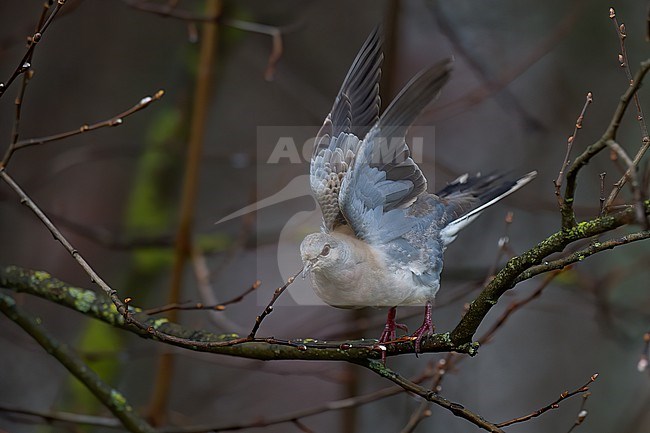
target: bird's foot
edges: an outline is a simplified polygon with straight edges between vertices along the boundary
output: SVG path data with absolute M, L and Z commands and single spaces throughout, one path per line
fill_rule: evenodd
M 421 352 L 421 341 L 424 336 L 432 334 L 434 332 L 435 328 L 432 322 L 432 304 L 429 302 L 427 302 L 425 308 L 425 314 L 423 323 L 411 336 L 415 343 L 415 351 L 416 355 Z
M 383 331 L 379 339 L 378 343 L 387 343 L 396 340 L 396 329 L 401 329 L 408 333 L 408 328 L 403 324 L 395 322 L 396 308 L 392 306 L 389 310 L 387 317 L 386 323 Z
M 386 346 L 383 344 L 398 341 L 396 337 L 396 329 L 400 329 L 408 333 L 408 328 L 403 324 L 395 322 L 396 310 L 397 308 L 393 307 L 389 309 L 385 326 L 376 346 L 381 352 L 381 361 L 385 366 L 386 356 Z

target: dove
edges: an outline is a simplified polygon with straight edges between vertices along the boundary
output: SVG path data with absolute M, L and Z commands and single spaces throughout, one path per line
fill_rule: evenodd
M 396 307 L 419 305 L 425 307 L 423 324 L 411 335 L 416 353 L 420 352 L 421 340 L 433 332 L 432 306 L 439 288 L 445 248 L 457 237 L 459 231 L 476 219 L 482 211 L 525 185 L 535 177 L 536 171 L 511 181 L 502 172 L 486 175 L 462 175 L 434 194 L 427 192 L 427 179 L 411 156 L 405 137 L 410 126 L 427 105 L 436 99 L 450 76 L 453 60 L 446 59 L 420 72 L 412 78 L 380 115 L 379 86 L 383 56 L 381 27 L 377 27 L 366 40 L 348 72 L 332 107 L 316 137 L 310 168 L 310 188 L 322 212 L 322 231 L 306 236 L 299 247 L 305 275 L 309 275 L 315 293 L 327 304 L 341 308 L 388 307 L 388 317 L 378 343 L 394 342 L 397 328 L 406 330 L 405 326 L 395 322 Z

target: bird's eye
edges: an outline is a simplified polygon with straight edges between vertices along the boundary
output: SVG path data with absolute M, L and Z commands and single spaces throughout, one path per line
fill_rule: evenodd
M 320 254 L 320 256 L 327 256 L 330 252 L 330 250 L 331 248 L 329 244 L 325 244 Z

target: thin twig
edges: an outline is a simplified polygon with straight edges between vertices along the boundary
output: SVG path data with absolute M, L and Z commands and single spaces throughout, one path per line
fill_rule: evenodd
M 633 195 L 634 204 L 636 211 L 637 222 L 648 228 L 647 219 L 644 209 L 643 200 L 637 177 L 637 170 L 638 168 L 630 158 L 622 147 L 614 140 L 607 140 L 606 144 L 626 165 L 627 169 L 624 178 L 630 178 L 630 185 Z
M 308 428 L 304 423 L 297 419 L 293 419 L 295 420 L 291 420 L 291 423 L 295 425 L 298 429 L 304 433 L 315 433 L 312 429 Z
M 587 147 L 573 162 L 567 171 L 562 210 L 562 225 L 565 230 L 572 228 L 576 225 L 576 221 L 573 209 L 575 192 L 577 185 L 577 175 L 581 168 L 585 166 L 592 158 L 607 146 L 607 140 L 615 140 L 622 119 L 633 97 L 639 89 L 644 78 L 650 69 L 650 59 L 641 63 L 640 68 L 637 72 L 631 84 L 621 97 L 607 128 L 599 140 Z M 606 210 L 608 206 L 606 202 L 605 206 Z
M 9 175 L 4 168 L 0 167 L 0 176 L 16 193 L 19 196 L 21 203 L 28 207 L 48 229 L 55 239 L 61 243 L 64 247 L 80 265 L 85 272 L 91 277 L 91 281 L 99 286 L 109 298 L 115 306 L 118 313 L 124 320 L 127 325 L 132 325 L 158 339 L 174 345 L 184 346 L 192 342 L 190 340 L 161 332 L 154 326 L 148 325 L 134 319 L 128 305 L 132 298 L 126 298 L 123 302 L 119 297 L 117 291 L 110 287 L 96 272 L 79 252 L 65 237 L 53 223 Z M 220 346 L 232 346 L 250 341 L 250 338 L 233 338 L 229 340 L 209 343 L 208 342 L 207 346 L 215 345 Z M 195 347 L 200 346 L 195 343 Z
M 18 306 L 13 298 L 4 294 L 0 293 L 0 311 L 30 335 L 45 350 L 51 355 L 74 376 L 83 383 L 86 388 L 96 396 L 98 400 L 112 412 L 130 432 L 139 433 L 151 433 L 155 431 L 146 421 L 137 415 L 124 396 L 120 392 L 104 383 L 99 376 L 86 365 L 83 360 L 66 345 L 61 343 L 48 334 L 38 320 L 26 313 Z
M 67 0 L 58 0 L 51 12 L 43 22 L 43 14 L 40 19 L 43 23 L 39 30 L 29 37 L 27 50 L 9 78 L 4 83 L 0 82 L 0 98 L 12 84 L 19 75 L 26 72 L 30 69 L 31 65 L 28 60 L 32 58 L 35 49 L 37 45 L 41 40 L 45 32 L 66 1 Z M 49 9 L 49 5 L 44 7 L 44 14 L 46 9 Z
M 216 23 L 236 29 L 249 32 L 267 35 L 271 37 L 272 46 L 264 76 L 267 81 L 273 81 L 276 66 L 283 53 L 283 42 L 282 35 L 294 30 L 299 24 L 281 27 L 236 19 L 223 17 L 218 14 L 200 14 L 185 10 L 176 9 L 176 3 L 172 7 L 168 4 L 160 4 L 139 0 L 122 0 L 123 3 L 134 9 L 154 14 L 166 18 L 176 19 L 192 23 L 203 22 L 209 22 Z
M 249 428 L 260 428 L 287 423 L 317 415 L 322 413 L 362 406 L 373 402 L 404 393 L 404 389 L 398 386 L 391 386 L 371 392 L 344 399 L 331 401 L 315 406 L 265 418 L 260 417 L 237 424 L 211 424 L 180 427 L 166 427 L 158 429 L 156 433 L 191 433 L 216 432 L 234 430 L 241 430 Z M 88 425 L 109 428 L 121 428 L 120 420 L 113 418 L 99 417 L 62 412 L 41 411 L 0 404 L 0 411 L 37 417 L 50 421 L 67 422 L 79 425 Z M 415 383 L 420 383 L 432 376 L 429 371 L 411 380 Z
M 472 51 L 472 44 L 468 43 L 463 36 L 464 32 L 447 15 L 439 0 L 431 0 L 426 2 L 429 7 L 438 27 L 448 41 L 452 44 L 454 55 L 462 58 L 478 78 L 486 89 L 490 89 L 499 85 L 484 63 L 479 60 L 479 56 L 475 55 Z M 526 126 L 532 126 L 532 129 L 540 130 L 544 128 L 541 122 L 530 113 L 520 102 L 509 87 L 503 87 L 496 95 L 496 100 L 504 105 L 509 109 L 514 109 L 515 113 L 524 120 Z
M 561 272 L 554 272 L 541 282 L 537 289 L 525 298 L 521 300 L 512 302 L 510 305 L 495 322 L 490 329 L 477 340 L 478 344 L 482 346 L 491 342 L 494 336 L 505 324 L 512 316 L 515 312 L 521 309 L 533 300 L 540 296 L 542 292 L 554 278 L 558 276 Z M 457 353 L 449 352 L 446 357 L 440 360 L 436 369 L 437 373 L 435 377 L 433 389 L 437 392 L 441 391 L 441 384 L 447 372 L 455 368 L 462 360 L 467 359 L 467 357 Z
M 416 410 L 411 415 L 406 425 L 400 431 L 400 433 L 412 433 L 423 420 L 431 416 L 432 414 L 429 408 L 431 404 L 428 400 L 422 399 Z M 438 361 L 435 368 L 432 368 L 431 363 L 427 366 L 427 370 L 433 370 L 433 380 L 431 388 L 434 391 L 439 393 L 438 384 L 442 375 L 444 374 L 444 369 L 446 358 L 443 358 Z
M 97 416 L 55 411 L 43 411 L 4 404 L 0 404 L 0 412 L 7 414 L 13 414 L 40 418 L 49 424 L 57 422 L 73 424 L 77 426 L 81 425 L 117 429 L 123 429 L 122 423 L 116 418 Z
M 283 40 L 282 36 L 288 29 L 258 23 L 250 22 L 234 19 L 222 19 L 220 22 L 224 25 L 241 30 L 251 32 L 267 35 L 271 37 L 272 47 L 267 63 L 267 67 L 265 71 L 264 76 L 267 81 L 273 81 L 276 66 L 283 53 Z
M 582 424 L 585 420 L 588 414 L 585 408 L 586 407 L 586 403 L 591 394 L 590 392 L 585 392 L 582 396 L 582 401 L 576 419 L 571 427 L 566 433 L 572 433 L 574 429 Z
M 115 232 L 100 226 L 74 221 L 52 211 L 48 211 L 48 215 L 62 227 L 69 230 L 75 234 L 80 236 L 106 248 L 114 250 L 133 250 L 141 248 L 170 248 L 173 244 L 173 237 L 169 234 L 154 235 L 138 234 L 124 234 Z
M 127 322 L 131 321 L 127 306 L 118 296 L 117 292 L 108 285 L 96 272 L 79 252 L 63 235 L 59 230 L 52 222 L 21 188 L 6 171 L 3 167 L 0 167 L 0 176 L 19 197 L 21 203 L 30 209 L 45 226 L 53 236 L 70 254 L 90 277 L 92 282 L 96 284 L 102 289 L 115 305 L 118 312 Z
M 541 264 L 549 255 L 563 251 L 569 244 L 611 231 L 623 225 L 634 222 L 635 218 L 634 208 L 628 207 L 616 213 L 584 222 L 571 229 L 563 229 L 549 236 L 527 251 L 511 259 L 507 263 L 469 305 L 467 312 L 450 334 L 451 341 L 457 344 L 469 344 L 484 318 L 495 305 L 503 294 L 520 282 L 531 277 L 525 272 L 530 268 Z M 650 212 L 650 203 L 645 211 Z
M 604 208 L 605 198 L 605 184 L 606 172 L 603 172 L 599 174 L 600 185 L 599 206 L 599 212 L 598 216 L 601 217 L 604 215 L 605 207 Z
M 288 287 L 303 271 L 302 269 L 292 276 L 288 278 L 285 284 L 275 290 L 271 299 L 261 314 L 256 317 L 254 325 L 248 337 L 249 338 L 254 338 L 262 322 L 273 310 L 273 306 L 274 304 Z
M 122 0 L 123 3 L 129 7 L 137 10 L 154 14 L 162 17 L 194 22 L 208 22 L 212 23 L 216 22 L 219 18 L 218 14 L 214 14 L 196 13 L 176 8 L 176 2 L 164 4 L 156 3 L 140 0 Z
M 498 240 L 498 248 L 497 253 L 493 262 L 487 273 L 485 278 L 483 282 L 483 287 L 487 284 L 491 278 L 493 278 L 495 274 L 504 255 L 508 254 L 510 247 L 509 248 L 510 239 L 508 234 L 509 232 L 509 228 L 514 220 L 514 212 L 507 212 L 504 221 L 504 230 L 502 236 Z
M 542 273 L 562 269 L 574 263 L 581 262 L 590 256 L 603 251 L 634 242 L 645 240 L 650 238 L 650 231 L 640 231 L 623 236 L 619 238 L 601 242 L 594 242 L 587 247 L 574 252 L 558 259 L 547 261 L 538 265 L 532 266 L 518 276 L 515 281 L 517 283 L 531 278 Z
M 546 276 L 546 277 L 531 294 L 524 298 L 511 303 L 506 310 L 489 329 L 478 340 L 479 344 L 483 345 L 491 341 L 496 333 L 505 323 L 510 317 L 513 314 L 541 295 L 543 291 L 563 270 L 557 270 Z
M 584 5 L 588 2 L 584 0 L 573 0 L 571 5 L 571 9 L 555 27 L 546 33 L 546 37 L 537 45 L 526 51 L 526 56 L 521 57 L 520 61 L 514 65 L 510 64 L 504 69 L 502 73 L 492 80 L 482 83 L 476 88 L 470 90 L 446 104 L 440 104 L 424 112 L 426 116 L 435 112 L 437 121 L 441 121 L 454 116 L 483 101 L 490 96 L 502 91 L 513 81 L 529 69 L 548 54 L 554 47 L 565 39 L 568 33 L 574 30 L 576 21 L 584 15 Z
M 521 309 L 533 300 L 540 296 L 542 292 L 558 274 L 562 271 L 552 273 L 539 285 L 537 289 L 524 299 L 513 302 L 501 316 L 496 321 L 489 330 L 478 339 L 478 343 L 482 346 L 491 342 L 494 336 L 504 325 L 516 311 Z M 435 392 L 439 393 L 442 389 L 442 382 L 448 371 L 456 367 L 456 365 L 468 357 L 459 354 L 450 352 L 443 358 L 439 360 L 436 366 L 432 388 Z M 414 430 L 417 425 L 425 416 L 423 412 L 428 406 L 424 400 L 404 428 L 400 433 L 408 433 Z
M 632 166 L 628 167 L 626 173 L 615 184 L 605 204 L 605 208 L 609 208 L 628 179 L 632 179 L 642 158 L 650 146 L 650 138 L 637 91 L 633 96 L 637 114 L 636 118 L 639 124 L 642 137 L 642 143 L 633 161 Z M 612 20 L 620 43 L 620 51 L 618 58 L 621 67 L 625 72 L 628 81 L 630 86 L 634 86 L 637 78 L 632 76 L 629 64 L 629 60 L 625 46 L 626 32 L 624 24 L 619 25 L 614 8 L 610 8 L 609 12 L 609 16 Z M 639 221 L 643 223 L 647 229 L 650 227 L 647 217 L 644 214 Z
M 580 387 L 570 392 L 569 391 L 565 391 L 553 402 L 527 415 L 496 424 L 499 427 L 505 427 L 513 424 L 527 421 L 533 418 L 537 417 L 550 410 L 558 408 L 561 402 L 577 394 L 587 392 L 591 383 L 593 383 L 599 377 L 597 372 L 590 377 L 589 381 Z
M 557 178 L 554 183 L 555 188 L 555 192 L 558 202 L 559 207 L 562 208 L 562 203 L 561 188 L 564 177 L 565 171 L 568 167 L 570 163 L 570 155 L 572 148 L 577 136 L 578 131 L 582 128 L 582 124 L 588 107 L 593 101 L 593 96 L 591 92 L 587 92 L 586 99 L 582 109 L 576 121 L 573 133 L 567 140 L 566 154 Z
M 144 310 L 144 314 L 153 315 L 172 310 L 203 310 L 222 311 L 226 309 L 226 306 L 240 302 L 248 295 L 259 288 L 261 284 L 261 281 L 257 280 L 247 289 L 239 295 L 225 302 L 211 305 L 206 305 L 199 302 L 190 302 L 170 304 L 150 309 Z
M 212 285 L 211 278 L 211 270 L 206 260 L 204 252 L 200 248 L 195 247 L 192 253 L 191 261 L 196 281 L 197 290 L 202 304 L 215 305 L 219 305 L 217 294 L 218 290 Z M 227 314 L 217 311 L 211 311 L 207 314 L 209 319 L 217 328 L 229 333 L 243 334 L 248 331 L 245 327 L 230 319 Z M 257 282 L 250 287 L 259 286 Z M 246 296 L 247 293 L 242 296 Z
M 430 403 L 426 400 L 422 400 L 420 404 L 417 409 L 413 412 L 406 425 L 400 431 L 400 433 L 410 433 L 414 432 L 418 425 L 424 420 L 431 416 L 433 414 L 429 408 Z
M 442 397 L 436 392 L 414 383 L 405 378 L 388 368 L 379 361 L 371 360 L 366 360 L 356 361 L 354 362 L 365 367 L 385 378 L 397 384 L 401 387 L 415 394 L 452 412 L 454 415 L 464 419 L 481 428 L 492 433 L 503 433 L 503 430 L 496 425 L 487 421 L 479 415 L 469 410 L 460 404 L 452 402 Z
M 648 367 L 649 360 L 650 344 L 650 332 L 646 332 L 643 337 L 644 342 L 644 346 L 638 363 L 637 368 L 639 372 L 645 372 Z
M 18 141 L 20 132 L 20 123 L 23 103 L 27 86 L 34 74 L 34 71 L 31 67 L 34 51 L 32 50 L 23 65 L 28 64 L 31 66 L 22 74 L 22 85 L 18 95 L 15 100 L 15 117 L 12 129 L 11 143 L 7 151 Z M 34 31 L 36 34 L 43 25 L 47 17 L 50 8 L 54 2 L 53 0 L 44 1 L 42 10 L 37 24 Z
M 627 36 L 624 23 L 619 24 L 614 9 L 610 7 L 610 15 L 619 39 L 621 51 L 619 55 L 619 63 L 624 70 L 627 78 L 631 86 L 633 78 L 629 65 L 629 60 L 625 44 L 625 40 Z M 646 146 L 650 139 L 644 115 L 638 94 L 635 94 L 634 99 L 637 112 L 637 119 L 641 131 L 643 144 Z
M 18 95 L 15 100 L 15 114 L 10 143 L 0 164 L 0 166 L 6 166 L 14 147 L 19 139 L 20 131 L 20 126 L 23 103 L 27 86 L 34 74 L 34 70 L 31 67 L 33 61 L 34 49 L 28 50 L 21 65 L 22 73 L 22 84 Z M 38 40 L 34 41 L 34 38 L 40 39 L 40 37 L 34 36 L 38 34 L 43 35 L 39 31 L 43 26 L 47 19 L 49 9 L 54 2 L 53 0 L 43 2 L 43 8 L 36 26 L 34 35 L 28 38 L 28 44 L 36 44 Z M 7 89 L 0 84 L 0 95 Z
M 6 152 L 9 152 L 12 147 L 16 144 L 19 138 L 20 130 L 20 125 L 22 110 L 23 103 L 26 90 L 28 84 L 34 74 L 33 69 L 30 69 L 24 73 L 21 86 L 19 93 L 14 102 L 15 106 L 15 113 L 14 122 L 12 128 L 11 138 L 10 145 Z M 2 163 L 6 165 L 5 161 Z
M 143 98 L 136 104 L 130 108 L 108 119 L 90 125 L 85 124 L 76 129 L 43 137 L 27 139 L 15 142 L 8 149 L 0 166 L 6 166 L 13 153 L 18 150 L 26 147 L 43 144 L 64 139 L 84 133 L 107 127 L 113 127 L 121 125 L 126 117 L 146 108 L 154 102 L 159 100 L 164 94 L 164 90 L 159 90 L 152 96 L 147 96 Z
M 178 427 L 171 427 L 160 429 L 159 433 L 202 433 L 208 431 L 213 432 L 217 432 L 233 430 L 241 430 L 249 428 L 259 428 L 268 427 L 279 424 L 289 423 L 323 413 L 333 411 L 343 410 L 368 404 L 386 398 L 404 393 L 406 390 L 398 386 L 390 386 L 376 391 L 348 398 L 326 402 L 313 407 L 294 411 L 269 417 L 259 417 L 236 424 L 224 425 L 214 425 L 192 426 L 180 428 Z M 430 374 L 426 373 L 411 380 L 415 383 L 420 383 L 430 377 Z

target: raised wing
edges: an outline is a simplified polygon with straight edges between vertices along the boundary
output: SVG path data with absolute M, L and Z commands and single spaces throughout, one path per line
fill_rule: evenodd
M 451 60 L 445 60 L 421 72 L 410 81 L 381 116 L 376 124 L 367 134 L 360 146 L 352 168 L 345 175 L 339 196 L 341 209 L 345 219 L 358 237 L 372 244 L 385 244 L 410 231 L 418 218 L 406 218 L 406 211 L 427 188 L 426 180 L 416 163 L 410 157 L 410 153 L 405 141 L 405 135 L 409 127 L 424 108 L 438 96 L 441 89 L 448 79 L 451 69 Z
M 317 135 L 310 168 L 310 182 L 312 191 L 322 210 L 324 228 L 329 231 L 344 221 L 339 208 L 339 196 L 341 184 L 345 174 L 349 169 L 357 152 L 361 139 L 378 120 L 380 103 L 379 90 L 379 82 L 383 57 L 381 28 L 377 27 L 365 42 L 347 74 L 331 110 Z

